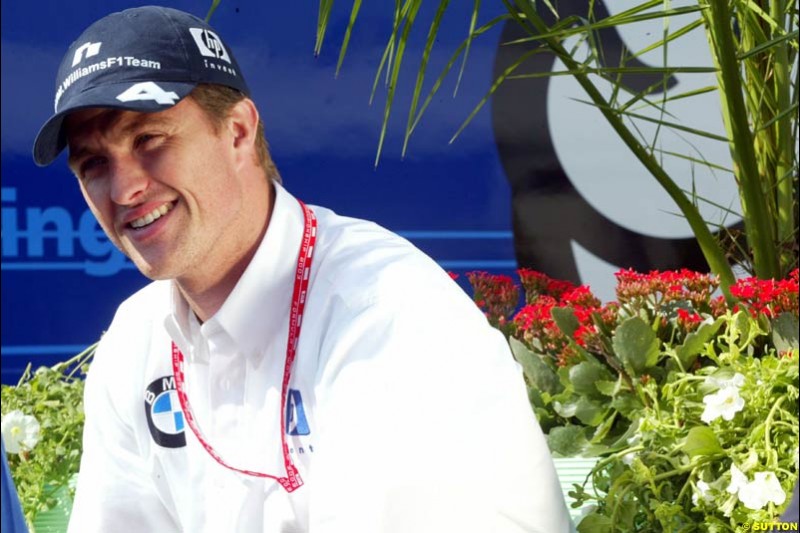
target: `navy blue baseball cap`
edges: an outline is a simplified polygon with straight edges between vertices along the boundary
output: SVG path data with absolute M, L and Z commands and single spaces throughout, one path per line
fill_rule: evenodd
M 188 13 L 165 7 L 145 6 L 111 14 L 92 24 L 69 48 L 61 63 L 56 80 L 54 114 L 39 131 L 33 147 L 34 162 L 41 167 L 50 164 L 66 146 L 67 140 L 63 128 L 64 119 L 72 112 L 87 108 L 102 107 L 147 112 L 158 112 L 173 106 L 185 97 L 200 83 L 220 84 L 240 91 L 248 97 L 250 92 L 231 50 L 206 22 Z

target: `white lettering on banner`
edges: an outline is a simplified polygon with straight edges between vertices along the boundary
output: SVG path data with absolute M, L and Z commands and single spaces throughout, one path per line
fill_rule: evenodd
M 102 277 L 116 274 L 124 269 L 134 269 L 133 265 L 113 244 L 99 227 L 93 214 L 87 208 L 77 220 L 64 206 L 26 207 L 23 211 L 17 207 L 17 188 L 2 187 L 2 254 L 3 270 L 83 270 L 88 275 Z
M 163 90 L 160 86 L 153 82 L 141 82 L 133 85 L 116 97 L 119 101 L 124 102 L 136 101 L 153 100 L 162 105 L 173 105 L 179 98 L 177 94 L 173 91 L 167 92 Z
M 64 93 L 70 86 L 78 80 L 87 75 L 110 68 L 122 66 L 128 66 L 160 70 L 161 66 L 160 62 L 147 59 L 138 58 L 131 56 L 117 56 L 105 58 L 101 61 L 91 64 L 85 67 L 81 67 L 74 70 L 60 83 L 56 92 L 54 103 L 55 110 L 58 111 L 58 104 Z
M 79 47 L 75 52 L 72 64 L 73 68 L 85 58 L 89 58 L 98 54 L 102 43 L 100 42 L 96 43 L 88 42 Z

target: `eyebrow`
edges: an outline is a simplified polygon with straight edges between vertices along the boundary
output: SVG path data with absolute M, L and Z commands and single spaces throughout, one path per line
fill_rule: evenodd
M 143 127 L 152 125 L 157 126 L 161 126 L 169 124 L 169 120 L 157 115 L 156 113 L 142 113 L 140 117 L 135 118 L 121 128 L 120 135 L 126 136 Z M 92 121 L 102 120 L 109 127 L 122 116 L 123 111 L 112 109 L 90 120 Z M 79 159 L 86 153 L 90 151 L 84 145 L 75 150 L 69 149 L 68 166 L 75 171 L 74 167 Z
M 84 153 L 88 152 L 88 149 L 82 147 L 75 151 L 70 148 L 67 163 L 72 172 L 77 175 L 77 168 L 75 168 L 79 159 L 83 156 Z

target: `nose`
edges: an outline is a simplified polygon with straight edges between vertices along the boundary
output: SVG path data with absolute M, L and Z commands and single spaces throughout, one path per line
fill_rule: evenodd
M 143 196 L 150 184 L 150 180 L 146 171 L 139 162 L 135 158 L 128 155 L 119 155 L 110 159 L 111 182 L 110 189 L 111 200 L 118 205 L 129 205 L 136 204 Z

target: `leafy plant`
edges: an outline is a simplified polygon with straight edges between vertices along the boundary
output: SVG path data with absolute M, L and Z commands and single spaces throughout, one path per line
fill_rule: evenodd
M 3 385 L 1 389 L 3 422 L 3 436 L 8 455 L 8 462 L 15 482 L 22 507 L 29 524 L 35 524 L 37 519 L 67 501 L 71 502 L 74 492 L 73 482 L 80 463 L 84 417 L 83 406 L 83 381 L 96 344 L 69 360 L 50 367 L 41 367 L 34 372 L 28 367 L 16 386 Z M 36 427 L 36 438 L 18 439 L 20 431 Z
M 575 485 L 576 507 L 592 502 L 595 507 L 581 523 L 580 531 L 595 533 L 625 531 L 734 531 L 741 522 L 773 520 L 798 476 L 798 269 L 783 281 L 742 279 L 730 288 L 739 302 L 730 307 L 722 296 L 714 296 L 719 283 L 715 276 L 688 271 L 640 273 L 627 270 L 618 271 L 617 301 L 603 305 L 585 286 L 578 287 L 523 268 L 519 273 L 525 294 L 525 305 L 513 316 L 490 316 L 505 310 L 512 279 L 472 272 L 468 279 L 478 288 L 476 302 L 508 335 L 513 354 L 523 367 L 531 403 L 555 456 L 585 455 L 602 457 L 592 474 L 593 490 Z
M 798 180 L 797 137 L 798 83 L 796 65 L 798 46 L 798 4 L 784 0 L 701 0 L 679 4 L 664 0 L 647 0 L 612 16 L 597 18 L 595 2 L 588 2 L 586 15 L 560 18 L 557 3 L 504 0 L 505 13 L 479 25 L 480 0 L 474 0 L 465 41 L 457 48 L 423 101 L 423 90 L 428 64 L 449 0 L 440 0 L 429 25 L 408 114 L 403 152 L 429 104 L 460 57 L 462 73 L 473 40 L 499 24 L 513 21 L 527 37 L 505 46 L 534 45 L 498 77 L 453 138 L 459 134 L 502 83 L 530 76 L 573 76 L 587 94 L 586 103 L 599 110 L 625 144 L 674 201 L 689 224 L 712 271 L 718 275 L 721 290 L 732 304 L 729 287 L 736 283 L 728 256 L 733 253 L 737 262 L 762 279 L 780 279 L 798 265 Z M 723 173 L 738 186 L 747 245 L 734 238 L 727 244 L 715 238 L 708 227 L 720 224 L 703 220 L 697 204 L 708 201 L 680 187 L 666 169 L 665 159 L 677 157 Z M 380 157 L 403 61 L 412 27 L 417 24 L 422 0 L 397 0 L 393 5 L 394 22 L 373 84 L 373 94 L 385 70 L 387 95 L 376 160 Z M 647 46 L 619 59 L 619 63 L 609 66 L 601 41 L 602 30 L 649 20 L 663 20 L 663 32 Z M 715 91 L 721 101 L 725 135 L 678 122 L 670 111 L 675 101 Z M 667 130 L 729 144 L 733 167 L 727 169 L 693 153 L 667 153 L 659 147 L 660 135 Z M 673 65 L 668 62 L 670 45 L 693 30 L 705 31 L 714 66 L 705 67 Z M 671 74 L 693 75 L 715 72 L 718 85 L 668 96 L 665 90 Z M 536 54 L 551 54 L 565 66 L 564 71 L 524 74 L 525 63 Z M 333 0 L 320 0 L 316 50 L 321 50 L 333 7 Z M 630 89 L 625 82 L 629 74 L 650 74 L 661 80 L 641 90 Z M 362 2 L 355 0 L 340 50 L 340 67 Z M 662 51 L 662 64 L 653 66 L 634 65 L 638 58 L 652 51 Z M 658 125 L 652 138 L 642 134 L 642 126 L 648 123 Z M 611 84 L 610 94 L 601 90 L 601 84 Z M 587 43 L 589 54 L 574 42 Z
M 591 503 L 597 505 L 579 525 L 579 533 L 650 531 L 654 532 L 696 531 L 701 532 L 738 532 L 742 523 L 773 522 L 787 502 L 798 475 L 798 352 L 796 347 L 781 357 L 772 346 L 763 351 L 755 349 L 767 334 L 762 322 L 743 311 L 728 313 L 721 318 L 724 333 L 706 347 L 703 356 L 714 362 L 692 373 L 672 369 L 661 384 L 654 381 L 636 386 L 651 400 L 637 412 L 636 433 L 624 441 L 621 448 L 601 459 L 591 474 L 594 488 L 590 493 L 575 485 L 576 506 Z M 753 357 L 749 352 L 760 353 L 760 357 Z

